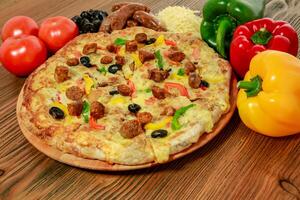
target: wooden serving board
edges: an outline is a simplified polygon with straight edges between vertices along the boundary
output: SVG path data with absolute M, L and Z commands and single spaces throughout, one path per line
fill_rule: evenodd
M 140 169 L 155 166 L 161 163 L 153 162 L 149 163 L 140 165 L 128 165 L 112 164 L 103 161 L 90 159 L 81 158 L 68 153 L 65 153 L 47 144 L 28 130 L 26 128 L 21 122 L 19 113 L 23 99 L 23 88 L 19 95 L 17 105 L 17 117 L 20 128 L 27 140 L 36 148 L 41 152 L 45 154 L 53 159 L 66 164 L 77 167 L 82 168 L 94 170 L 109 171 L 123 171 Z M 195 143 L 185 150 L 170 156 L 169 162 L 180 158 L 191 153 L 205 145 L 221 132 L 221 131 L 229 122 L 235 110 L 236 106 L 237 92 L 238 92 L 237 85 L 237 79 L 233 73 L 230 88 L 230 109 L 227 113 L 223 115 L 219 121 L 215 126 L 212 132 L 201 135 L 197 143 Z

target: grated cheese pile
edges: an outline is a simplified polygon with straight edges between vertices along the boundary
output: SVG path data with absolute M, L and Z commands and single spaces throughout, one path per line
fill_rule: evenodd
M 182 33 L 191 32 L 197 34 L 200 38 L 200 26 L 202 19 L 202 18 L 194 14 L 196 13 L 196 12 L 187 8 L 179 6 L 170 6 L 162 10 L 157 14 L 157 18 L 164 24 L 169 32 L 173 32 Z

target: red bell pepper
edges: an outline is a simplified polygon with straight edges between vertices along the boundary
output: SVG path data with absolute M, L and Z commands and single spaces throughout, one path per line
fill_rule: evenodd
M 101 125 L 96 123 L 96 120 L 92 117 L 90 117 L 89 122 L 90 127 L 94 129 L 101 130 L 105 130 L 105 126 Z
M 185 96 L 189 98 L 188 90 L 182 85 L 178 83 L 168 82 L 166 82 L 164 86 L 165 90 L 168 91 L 173 88 L 177 89 L 183 97 L 184 96 Z
M 169 46 L 177 46 L 176 42 L 175 42 L 171 40 L 165 40 L 165 44 Z
M 249 69 L 250 62 L 253 57 L 258 53 L 269 49 L 281 51 L 289 53 L 296 56 L 298 51 L 298 36 L 296 31 L 291 25 L 284 21 L 275 21 L 269 18 L 265 18 L 252 21 L 240 26 L 235 30 L 230 48 L 230 62 L 237 74 L 242 78 Z

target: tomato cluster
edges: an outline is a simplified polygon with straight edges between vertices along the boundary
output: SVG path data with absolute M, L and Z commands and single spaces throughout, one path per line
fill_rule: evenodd
M 3 43 L 0 48 L 0 61 L 5 68 L 12 73 L 18 76 L 27 76 L 47 59 L 48 53 L 54 53 L 64 46 L 68 42 L 79 34 L 78 26 L 73 21 L 66 17 L 61 16 L 49 18 L 43 21 L 39 28 L 38 24 L 32 19 L 25 16 L 16 16 L 7 21 L 2 28 L 1 36 Z

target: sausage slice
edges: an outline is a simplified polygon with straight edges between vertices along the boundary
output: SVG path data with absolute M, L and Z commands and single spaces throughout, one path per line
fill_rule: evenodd
M 80 116 L 82 112 L 83 107 L 83 103 L 80 101 L 78 102 L 76 102 L 68 104 L 67 106 L 69 114 L 69 115 L 74 116 Z
M 55 70 L 54 76 L 55 80 L 59 83 L 63 82 L 71 78 L 69 76 L 69 71 L 68 67 L 62 66 L 57 66 Z
M 106 48 L 109 52 L 114 53 L 118 52 L 117 51 L 117 47 L 113 44 L 109 44 L 111 45 L 107 45 Z
M 189 81 L 188 79 L 190 87 L 196 89 L 200 87 L 201 82 L 201 78 L 197 73 L 193 72 L 194 73 L 190 73 L 189 76 Z
M 191 72 L 195 72 L 196 71 L 196 67 L 195 66 L 192 62 L 188 61 L 185 65 L 184 69 L 185 73 L 185 74 L 189 75 Z
M 168 58 L 173 61 L 178 62 L 180 62 L 184 60 L 185 58 L 185 54 L 183 52 L 177 51 L 172 51 L 168 54 Z
M 137 50 L 138 46 L 137 41 L 133 40 L 131 41 L 127 41 L 126 44 L 126 51 L 131 52 L 133 52 Z
M 135 35 L 135 40 L 139 43 L 145 43 L 147 40 L 147 34 L 143 33 L 139 33 Z
M 131 120 L 124 122 L 121 127 L 120 131 L 121 135 L 125 138 L 133 138 L 142 133 L 143 133 L 143 130 L 141 124 L 138 120 Z
M 81 100 L 82 96 L 83 98 L 84 92 L 77 86 L 73 86 L 69 87 L 66 91 L 66 94 L 67 98 L 68 98 L 75 101 Z
M 152 93 L 155 98 L 160 99 L 164 99 L 166 98 L 165 94 L 165 90 L 157 86 L 153 86 L 152 89 Z
M 161 82 L 166 79 L 168 78 L 169 74 L 169 72 L 164 70 L 161 70 L 156 68 L 149 71 L 149 79 L 150 79 L 156 82 Z
M 126 61 L 125 62 L 125 57 L 123 56 L 117 55 L 115 56 L 116 64 L 123 65 L 124 65 Z
M 102 65 L 103 64 L 108 64 L 112 63 L 113 59 L 111 56 L 103 56 L 100 61 Z
M 83 51 L 83 54 L 87 55 L 93 53 L 95 53 L 97 50 L 97 44 L 95 43 L 88 43 L 90 44 L 86 44 L 84 47 L 82 53 Z
M 144 63 L 151 60 L 155 59 L 155 55 L 152 53 L 147 51 L 141 50 L 139 52 L 139 58 L 142 63 Z
M 143 125 L 151 122 L 153 117 L 151 113 L 147 112 L 139 112 L 141 113 L 137 113 L 137 120 Z
M 97 120 L 98 119 L 99 119 L 103 117 L 105 113 L 105 109 L 104 105 L 97 101 L 93 101 L 95 102 L 92 102 L 90 110 L 90 113 L 91 117 L 92 117 Z
M 75 58 L 71 58 L 67 60 L 67 65 L 70 66 L 77 66 L 79 63 L 79 59 Z
M 132 92 L 130 87 L 124 84 L 120 84 L 122 85 L 118 85 L 117 88 L 118 92 L 123 96 L 130 96 Z

